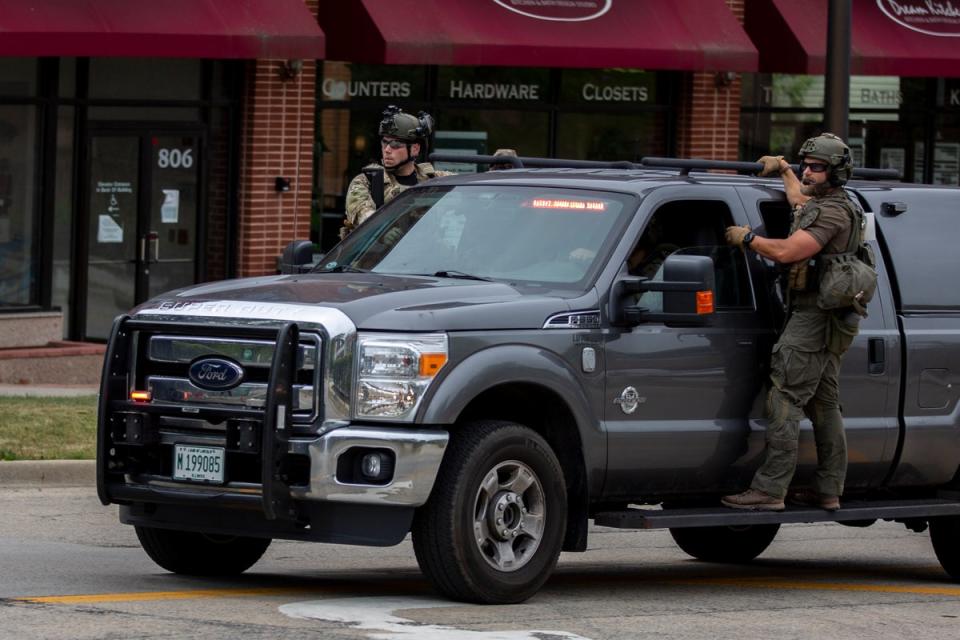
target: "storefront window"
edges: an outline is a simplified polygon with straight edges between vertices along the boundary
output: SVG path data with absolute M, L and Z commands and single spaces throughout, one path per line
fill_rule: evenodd
M 36 181 L 35 176 L 37 107 L 30 105 L 0 105 L 0 307 L 35 304 L 37 269 L 34 242 L 34 232 L 36 217 Z
M 932 183 L 946 185 L 960 185 L 960 113 L 947 113 L 937 117 L 935 136 Z
M 37 69 L 38 63 L 35 58 L 0 58 L 0 96 L 8 96 L 19 97 L 35 95 L 37 83 Z
M 201 96 L 201 79 L 202 61 L 193 59 L 114 58 L 90 58 L 88 95 L 92 99 L 134 99 L 139 101 L 156 100 L 199 100 Z
M 58 92 L 60 98 L 72 98 L 76 96 L 76 83 L 77 67 L 76 58 L 61 58 L 59 61 L 59 87 Z
M 345 208 L 346 189 L 349 182 L 363 167 L 372 162 L 379 162 L 379 145 L 376 138 L 378 125 L 381 115 L 381 109 L 324 109 L 321 113 L 317 134 L 318 138 L 315 156 L 317 179 L 315 204 L 311 230 L 312 240 L 327 249 L 338 241 L 338 234 Z
M 673 123 L 669 108 L 673 82 L 680 74 L 655 73 L 632 69 L 570 70 L 512 67 L 412 67 L 324 62 L 318 81 L 319 100 L 315 152 L 315 195 L 311 238 L 325 251 L 338 241 L 348 183 L 368 162 L 379 162 L 380 151 L 376 130 L 384 107 L 393 103 L 412 113 L 425 109 L 434 117 L 436 125 L 431 151 L 464 154 L 491 154 L 499 148 L 514 148 L 520 156 L 607 160 L 638 159 L 646 155 L 667 155 Z M 485 169 L 473 163 L 439 162 L 436 169 L 471 172 Z
M 63 311 L 63 325 L 66 332 L 70 325 L 71 305 L 70 293 L 71 275 L 71 255 L 73 211 L 73 181 L 74 127 L 75 108 L 71 107 L 61 106 L 58 112 L 56 147 L 55 202 L 53 235 L 52 278 L 52 293 L 51 304 Z
M 437 130 L 434 142 L 434 151 L 447 153 L 470 152 L 480 154 L 491 154 L 500 148 L 513 148 L 522 156 L 544 157 L 548 155 L 549 127 L 548 113 L 544 111 L 494 110 L 445 108 L 437 112 Z M 457 171 L 476 171 L 476 165 L 438 163 L 436 168 Z
M 556 150 L 557 157 L 588 160 L 609 161 L 623 160 L 638 161 L 645 156 L 667 156 L 666 141 L 667 126 L 665 114 L 646 112 L 633 114 L 589 113 L 564 113 L 559 116 L 557 129 Z
M 905 181 L 923 181 L 923 144 L 927 114 L 931 107 L 927 99 L 927 80 L 886 76 L 852 76 L 850 80 L 850 101 L 848 142 L 855 166 L 897 169 Z M 744 75 L 742 90 L 740 157 L 751 161 L 769 152 L 795 159 L 798 149 L 805 139 L 823 132 L 824 80 L 823 76 L 772 74 Z

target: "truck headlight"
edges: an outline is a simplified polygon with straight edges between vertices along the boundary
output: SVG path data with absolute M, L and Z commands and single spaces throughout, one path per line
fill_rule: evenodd
M 443 334 L 359 334 L 358 339 L 358 354 L 355 416 L 359 418 L 375 418 L 412 421 L 421 400 L 428 387 L 448 358 L 447 336 Z

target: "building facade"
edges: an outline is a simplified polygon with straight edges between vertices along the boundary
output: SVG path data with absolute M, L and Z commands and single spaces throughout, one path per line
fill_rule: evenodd
M 489 153 L 505 146 L 523 155 L 607 160 L 665 156 L 752 160 L 768 151 L 793 156 L 803 139 L 821 130 L 827 0 L 799 5 L 782 0 L 577 1 L 455 0 L 251 1 L 225 24 L 217 0 L 172 0 L 177 12 L 144 6 L 131 18 L 122 0 L 101 0 L 116 10 L 107 28 L 83 12 L 94 3 L 38 3 L 49 11 L 39 17 L 22 10 L 23 2 L 0 0 L 0 178 L 0 316 L 60 310 L 64 339 L 103 341 L 114 316 L 162 291 L 209 280 L 276 273 L 277 257 L 288 240 L 310 237 L 323 252 L 336 243 L 348 181 L 380 153 L 376 127 L 387 104 L 431 113 L 437 122 L 433 151 Z M 960 17 L 919 1 L 853 0 L 850 142 L 857 165 L 898 168 L 907 181 L 950 184 L 960 180 Z M 443 167 L 467 172 L 483 168 L 457 164 Z M 175 13 L 192 14 L 192 19 L 170 22 Z

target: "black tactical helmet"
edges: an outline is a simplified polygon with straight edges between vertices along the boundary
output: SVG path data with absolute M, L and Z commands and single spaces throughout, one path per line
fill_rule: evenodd
M 411 144 L 424 141 L 432 134 L 434 123 L 432 117 L 425 112 L 421 112 L 416 116 L 404 112 L 401 108 L 392 105 L 383 110 L 383 118 L 380 123 L 378 133 L 379 137 L 389 136 L 405 141 Z
M 804 142 L 800 149 L 799 154 L 801 159 L 811 158 L 823 161 L 829 166 L 829 181 L 832 186 L 842 186 L 848 181 L 852 173 L 853 167 L 849 148 L 841 138 L 831 133 L 823 133 L 818 136 L 810 138 Z

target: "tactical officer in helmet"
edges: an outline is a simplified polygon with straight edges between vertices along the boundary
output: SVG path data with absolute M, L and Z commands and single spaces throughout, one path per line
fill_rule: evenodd
M 390 201 L 407 188 L 434 177 L 450 175 L 450 172 L 437 171 L 428 163 L 416 163 L 421 151 L 426 151 L 426 145 L 433 131 L 434 121 L 428 113 L 420 112 L 416 117 L 391 104 L 384 112 L 378 130 L 382 154 L 382 165 L 373 164 L 366 167 L 349 183 L 346 199 L 346 216 L 340 232 L 341 239 L 345 238 L 353 229 L 365 220 L 380 206 Z M 375 174 L 379 172 L 383 174 L 382 182 Z M 382 193 L 377 192 L 382 184 Z
M 843 189 L 853 170 L 849 147 L 838 136 L 827 133 L 806 140 L 800 150 L 800 179 L 781 156 L 763 156 L 758 162 L 763 164 L 762 176 L 781 175 L 788 200 L 794 208 L 790 234 L 785 240 L 755 235 L 748 226 L 727 227 L 726 242 L 789 266 L 787 323 L 771 355 L 771 386 L 766 405 L 767 428 L 765 458 L 746 492 L 721 498 L 725 506 L 738 509 L 778 511 L 785 509 L 785 496 L 792 502 L 834 511 L 840 508 L 839 497 L 843 491 L 847 462 L 846 443 L 839 403 L 839 374 L 841 358 L 855 336 L 859 317 L 847 310 L 824 310 L 817 306 L 816 256 L 846 252 L 860 214 Z M 797 464 L 799 425 L 804 413 L 813 421 L 818 461 L 813 490 L 787 492 Z

